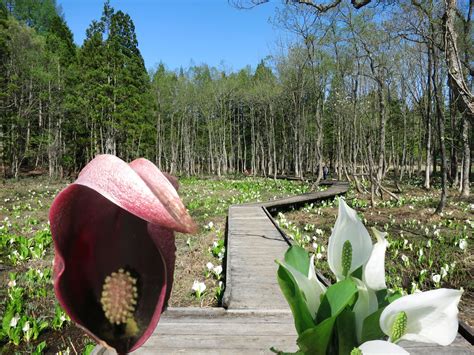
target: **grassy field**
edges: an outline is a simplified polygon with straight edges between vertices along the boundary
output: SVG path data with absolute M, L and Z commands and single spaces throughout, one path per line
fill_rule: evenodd
M 39 178 L 30 178 L 17 181 L 9 180 L 1 182 L 0 195 L 0 350 L 0 354 L 53 352 L 72 353 L 89 353 L 95 344 L 78 328 L 70 322 L 55 300 L 51 279 L 51 267 L 54 253 L 47 218 L 49 207 L 57 193 L 67 185 L 67 181 L 53 182 Z M 250 201 L 263 201 L 308 191 L 309 186 L 303 183 L 254 178 L 232 179 L 206 179 L 186 178 L 181 180 L 180 194 L 190 213 L 200 227 L 196 235 L 176 234 L 177 256 L 174 287 L 170 301 L 171 306 L 193 306 L 210 307 L 218 305 L 224 288 L 222 281 L 222 260 L 225 252 L 224 243 L 225 219 L 229 205 Z M 191 289 L 195 281 L 205 283 L 206 290 L 198 295 Z
M 460 318 L 474 327 L 474 250 L 473 246 L 474 216 L 474 199 L 460 199 L 454 196 L 458 195 L 457 191 L 451 190 L 448 204 L 442 215 L 434 215 L 439 196 L 439 190 L 426 191 L 414 183 L 405 186 L 398 202 L 391 200 L 379 201 L 375 210 L 369 207 L 369 196 L 356 193 L 354 189 L 350 190 L 346 197 L 348 204 L 357 210 L 360 217 L 368 229 L 372 227 L 388 232 L 389 246 L 386 253 L 386 263 L 387 287 L 407 293 L 442 287 L 464 289 L 460 307 Z M 330 280 L 332 275 L 327 263 L 327 247 L 329 237 L 337 216 L 337 203 L 334 201 L 315 205 L 308 205 L 299 210 L 278 215 L 277 221 L 294 241 L 316 255 L 316 267 Z

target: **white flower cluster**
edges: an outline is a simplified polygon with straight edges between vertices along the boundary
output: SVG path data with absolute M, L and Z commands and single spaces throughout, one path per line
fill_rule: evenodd
M 389 243 L 386 239 L 387 233 L 372 228 L 377 243 L 372 243 L 371 237 L 354 210 L 347 205 L 343 198 L 339 198 L 339 213 L 329 240 L 327 258 L 330 269 L 335 275 L 338 282 L 352 283 L 356 285 L 358 295 L 357 300 L 351 309 L 355 316 L 355 330 L 358 347 L 352 353 L 368 355 L 375 354 L 408 354 L 405 350 L 397 344 L 400 340 L 416 341 L 448 345 L 453 341 L 457 334 L 457 324 L 458 306 L 463 290 L 458 290 L 440 288 L 422 293 L 415 282 L 412 286 L 412 294 L 403 296 L 389 303 L 381 312 L 379 320 L 379 327 L 388 338 L 388 341 L 374 340 L 363 342 L 362 338 L 364 322 L 380 308 L 377 293 L 387 290 L 385 279 L 385 253 Z M 314 254 L 310 262 L 310 269 L 307 276 L 293 269 L 291 265 L 280 263 L 295 279 L 311 316 L 315 319 L 324 296 L 329 298 L 329 291 L 317 279 L 314 270 Z M 440 274 L 431 274 L 431 278 L 438 287 L 441 281 L 455 266 L 446 264 L 441 269 Z M 419 260 L 427 256 L 421 247 L 417 252 Z M 405 238 L 403 248 L 413 250 L 413 246 Z M 410 263 L 409 258 L 402 253 L 401 259 L 407 267 Z M 467 247 L 466 239 L 461 239 L 458 246 L 462 249 Z M 421 270 L 420 280 L 427 276 L 428 270 Z M 425 228 L 425 235 L 430 234 L 430 228 Z M 433 234 L 439 234 L 435 225 Z M 426 247 L 430 249 L 433 244 L 427 243 Z

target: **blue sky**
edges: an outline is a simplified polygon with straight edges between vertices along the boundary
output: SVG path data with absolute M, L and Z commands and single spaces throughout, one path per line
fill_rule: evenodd
M 254 69 L 259 61 L 276 49 L 276 42 L 284 33 L 268 21 L 275 15 L 275 8 L 282 5 L 279 0 L 274 0 L 249 10 L 239 10 L 229 5 L 227 0 L 112 0 L 111 5 L 117 10 L 121 10 L 129 14 L 134 22 L 141 52 L 147 68 L 152 68 L 161 61 L 170 69 L 205 63 L 223 69 L 236 71 L 250 64 Z M 86 30 L 92 20 L 101 18 L 103 2 L 99 0 L 57 0 L 63 11 L 66 20 L 74 35 L 75 43 L 82 45 Z

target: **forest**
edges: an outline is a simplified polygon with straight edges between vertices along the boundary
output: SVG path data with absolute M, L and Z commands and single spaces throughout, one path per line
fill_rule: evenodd
M 468 196 L 472 141 L 471 118 L 448 67 L 445 4 L 441 1 L 383 1 L 357 6 L 338 1 L 322 10 L 309 1 L 287 1 L 271 21 L 294 35 L 295 41 L 273 56 L 264 58 L 256 68 L 248 67 L 237 72 L 227 72 L 202 64 L 170 71 L 163 62 L 148 72 L 140 53 L 133 21 L 130 16 L 105 2 L 102 17 L 89 24 L 83 45 L 77 46 L 56 1 L 2 0 L 0 14 L 1 77 L 0 168 L 3 177 L 18 177 L 21 172 L 46 173 L 52 178 L 74 175 L 98 153 L 114 154 L 128 161 L 143 156 L 155 162 L 160 169 L 182 175 L 246 173 L 259 176 L 294 175 L 302 178 L 309 175 L 321 180 L 323 166 L 327 165 L 336 178 L 355 181 L 358 189 L 363 189 L 359 181 L 369 180 L 376 193 L 383 191 L 383 180 L 389 173 L 400 182 L 405 175 L 423 177 L 425 188 L 431 188 L 433 176 L 439 173 L 444 185 L 452 185 Z M 454 48 L 461 67 L 460 78 L 472 100 L 473 50 L 472 20 L 473 1 L 451 2 L 450 26 L 455 34 Z M 231 2 L 234 7 L 263 6 L 265 1 Z

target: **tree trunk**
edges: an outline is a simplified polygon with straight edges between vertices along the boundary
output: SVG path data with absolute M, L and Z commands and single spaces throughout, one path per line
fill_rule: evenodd
M 438 80 L 438 75 L 437 54 L 433 53 L 434 64 L 433 77 L 433 85 L 435 96 L 436 108 L 436 112 L 438 124 L 439 132 L 440 155 L 441 161 L 440 167 L 441 177 L 441 194 L 439 203 L 435 212 L 438 214 L 442 212 L 446 204 L 447 198 L 447 162 L 446 158 L 445 135 L 445 121 L 443 111 L 442 112 L 443 101 L 440 82 Z
M 426 104 L 426 119 L 427 125 L 426 132 L 427 136 L 426 141 L 426 149 L 425 172 L 425 180 L 424 185 L 425 189 L 430 189 L 430 181 L 431 159 L 431 142 L 432 138 L 431 119 L 431 82 L 432 60 L 432 51 L 429 45 L 428 52 L 428 63 L 427 86 L 426 90 L 427 95 Z
M 469 129 L 470 123 L 465 115 L 463 115 L 462 122 L 462 136 L 463 154 L 462 175 L 462 179 L 461 186 L 462 184 L 461 196 L 466 197 L 470 196 L 470 188 L 469 184 L 470 176 L 470 148 L 469 133 Z
M 459 111 L 466 115 L 471 122 L 474 120 L 474 97 L 465 81 L 462 67 L 457 46 L 457 34 L 455 26 L 457 4 L 457 0 L 445 0 L 445 14 L 443 18 L 445 43 L 446 62 L 448 70 L 448 75 L 450 79 L 448 83 L 454 92 Z

